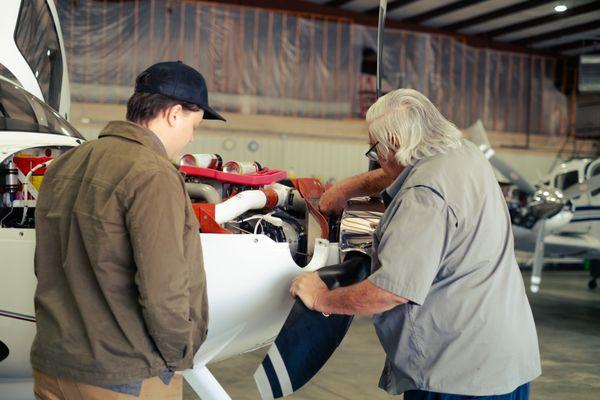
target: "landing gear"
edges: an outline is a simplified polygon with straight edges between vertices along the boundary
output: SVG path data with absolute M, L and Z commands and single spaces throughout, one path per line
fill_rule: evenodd
M 597 286 L 597 280 L 600 276 L 600 260 L 591 260 L 590 267 L 590 271 L 591 279 L 588 283 L 588 288 L 592 290 L 594 290 Z

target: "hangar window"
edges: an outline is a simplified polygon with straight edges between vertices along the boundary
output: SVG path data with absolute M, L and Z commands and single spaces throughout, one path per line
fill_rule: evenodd
M 555 178 L 555 187 L 560 190 L 563 190 L 572 186 L 579 182 L 578 171 L 571 171 L 563 174 L 557 175 Z
M 3 78 L 0 78 L 0 131 L 14 131 L 48 133 L 69 136 L 84 139 L 73 127 L 46 104 L 42 102 L 34 96 L 15 84 Z
M 45 101 L 56 110 L 59 109 L 63 70 L 62 57 L 57 30 L 49 7 L 45 0 L 30 0 L 22 2 L 15 32 L 15 41 L 20 51 L 32 70 L 40 86 Z

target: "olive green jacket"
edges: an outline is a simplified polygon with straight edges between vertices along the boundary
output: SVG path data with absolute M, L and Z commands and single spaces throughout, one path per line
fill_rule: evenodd
M 110 122 L 96 140 L 87 142 L 56 159 L 46 172 L 37 203 L 35 269 L 38 281 L 35 297 L 37 332 L 31 351 L 32 367 L 52 375 L 90 384 L 119 384 L 155 376 L 169 368 L 179 370 L 192 367 L 193 356 L 206 337 L 208 322 L 208 306 L 198 222 L 195 216 L 181 176 L 168 159 L 163 145 L 151 131 L 131 122 Z

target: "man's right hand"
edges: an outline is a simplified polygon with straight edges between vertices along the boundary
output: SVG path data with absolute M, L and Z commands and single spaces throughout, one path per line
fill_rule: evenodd
M 334 186 L 324 192 L 320 199 L 319 204 L 320 211 L 325 215 L 337 215 L 341 214 L 346 205 L 348 200 L 347 196 L 342 188 L 338 185 L 334 185 Z

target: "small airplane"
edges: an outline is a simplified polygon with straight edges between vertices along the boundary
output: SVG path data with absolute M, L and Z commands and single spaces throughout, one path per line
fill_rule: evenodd
M 481 121 L 477 121 L 474 125 L 465 130 L 471 140 L 479 146 L 494 167 L 508 180 L 509 184 L 501 184 L 511 216 L 516 249 L 534 253 L 530 290 L 535 293 L 539 290 L 544 262 L 544 257 L 586 259 L 591 261 L 591 279 L 588 284 L 589 289 L 597 288 L 597 280 L 600 275 L 600 159 L 573 159 L 557 166 L 540 182 L 534 185 L 530 183 L 512 167 L 497 156 L 493 150 Z
M 330 224 L 318 210 L 318 202 L 324 188 L 315 179 L 299 179 L 285 183 L 285 171 L 263 170 L 251 175 L 239 175 L 181 162 L 180 172 L 185 175 L 186 185 L 201 226 L 201 238 L 208 289 L 210 319 L 207 338 L 194 358 L 194 368 L 183 372 L 188 382 L 202 399 L 231 399 L 206 366 L 211 363 L 273 344 L 254 376 L 262 398 L 277 398 L 293 393 L 309 381 L 325 363 L 342 340 L 352 320 L 351 316 L 336 315 L 326 316 L 308 310 L 300 300 L 291 299 L 287 290 L 294 277 L 305 271 L 317 271 L 330 287 L 357 283 L 370 273 L 370 247 L 374 228 L 383 212 L 382 203 L 368 199 L 355 199 L 337 224 Z M 33 299 L 36 283 L 33 266 L 35 243 L 35 203 L 45 169 L 55 158 L 81 144 L 85 140 L 66 120 L 70 100 L 66 58 L 58 16 L 52 0 L 29 1 L 14 0 L 5 3 L 0 18 L 0 38 L 2 42 L 0 90 L 0 252 L 2 259 L 0 286 L 0 399 L 33 399 L 33 386 L 29 352 L 36 330 Z M 31 29 L 44 32 L 42 46 L 30 44 L 39 38 Z M 42 25 L 32 25 L 32 21 L 42 21 Z M 31 48 L 32 54 L 18 50 Z

